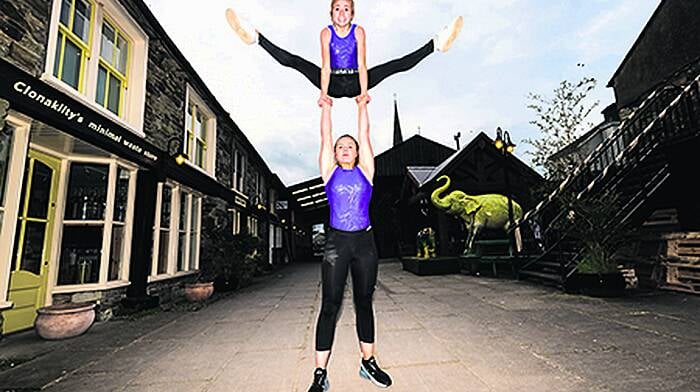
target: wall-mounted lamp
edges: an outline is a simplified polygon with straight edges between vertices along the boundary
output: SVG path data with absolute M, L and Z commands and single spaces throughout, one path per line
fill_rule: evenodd
M 182 165 L 190 159 L 187 154 L 182 151 L 182 142 L 178 136 L 174 136 L 168 139 L 167 146 L 167 152 L 175 161 L 178 165 Z M 176 146 L 174 154 L 173 152 L 171 147 L 174 142 Z

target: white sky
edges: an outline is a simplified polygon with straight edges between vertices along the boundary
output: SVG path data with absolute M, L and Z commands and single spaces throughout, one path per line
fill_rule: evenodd
M 370 118 L 373 147 L 376 155 L 391 147 L 393 136 L 393 93 L 398 94 L 399 112 L 404 140 L 417 133 L 448 146 L 455 147 L 453 135 L 460 130 L 462 147 L 481 130 L 494 137 L 496 126 L 508 130 L 517 146 L 516 155 L 529 163 L 528 147 L 521 139 L 538 137 L 538 130 L 528 123 L 535 115 L 526 108 L 528 91 L 549 95 L 562 79 L 577 80 L 584 76 L 595 77 L 599 83 L 590 98 L 601 102 L 590 121 L 601 122 L 600 110 L 614 101 L 613 91 L 605 86 L 658 4 L 660 0 L 401 0 L 356 0 L 356 21 L 367 31 L 367 59 L 369 67 L 403 56 L 421 46 L 456 15 L 463 15 L 466 21 L 462 32 L 449 52 L 433 54 L 407 73 L 394 75 L 371 90 Z M 319 31 L 329 23 L 329 0 L 145 0 L 170 36 L 268 164 L 287 186 L 318 175 L 319 110 L 316 103 L 319 93 L 300 73 L 280 65 L 258 46 L 247 46 L 229 29 L 224 16 L 226 7 L 232 7 L 245 16 L 272 42 L 315 63 L 320 64 Z M 334 101 L 333 118 L 334 134 L 357 133 L 356 106 L 352 99 Z

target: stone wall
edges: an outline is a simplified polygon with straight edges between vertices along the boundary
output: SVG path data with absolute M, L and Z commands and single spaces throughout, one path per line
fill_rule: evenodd
M 50 18 L 51 2 L 44 0 L 2 0 L 0 4 L 0 57 L 10 62 L 28 72 L 38 77 L 44 71 Z
M 159 299 L 160 304 L 163 304 L 175 302 L 179 302 L 184 300 L 184 285 L 196 281 L 196 274 L 189 274 L 178 277 L 150 283 L 147 290 L 148 295 L 157 296 Z
M 96 304 L 96 314 L 98 322 L 108 320 L 116 313 L 118 313 L 121 307 L 121 300 L 126 297 L 126 287 L 120 287 L 114 289 L 74 293 L 56 294 L 53 295 L 53 304 L 74 303 L 85 303 L 90 302 Z

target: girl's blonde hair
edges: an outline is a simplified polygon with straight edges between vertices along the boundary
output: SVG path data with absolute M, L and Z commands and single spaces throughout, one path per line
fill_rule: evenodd
M 354 18 L 354 11 L 355 13 L 354 4 L 354 0 L 347 0 L 350 4 L 352 14 L 352 18 Z M 341 1 L 339 0 L 331 0 L 330 13 L 330 14 L 332 18 L 332 14 L 333 8 L 336 2 Z

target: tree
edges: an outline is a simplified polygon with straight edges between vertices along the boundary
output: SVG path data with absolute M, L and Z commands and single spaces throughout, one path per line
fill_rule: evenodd
M 562 181 L 578 162 L 575 156 L 570 155 L 554 161 L 549 158 L 561 149 L 575 141 L 577 137 L 592 127 L 593 123 L 584 121 L 599 102 L 589 103 L 584 102 L 590 91 L 596 87 L 596 78 L 583 77 L 580 81 L 574 83 L 564 79 L 554 91 L 554 97 L 550 98 L 534 93 L 529 93 L 528 98 L 531 102 L 526 106 L 535 112 L 536 119 L 528 122 L 541 130 L 542 136 L 538 139 L 525 139 L 524 142 L 533 146 L 535 151 L 527 152 L 533 156 L 532 163 L 544 169 L 545 178 L 551 182 Z

